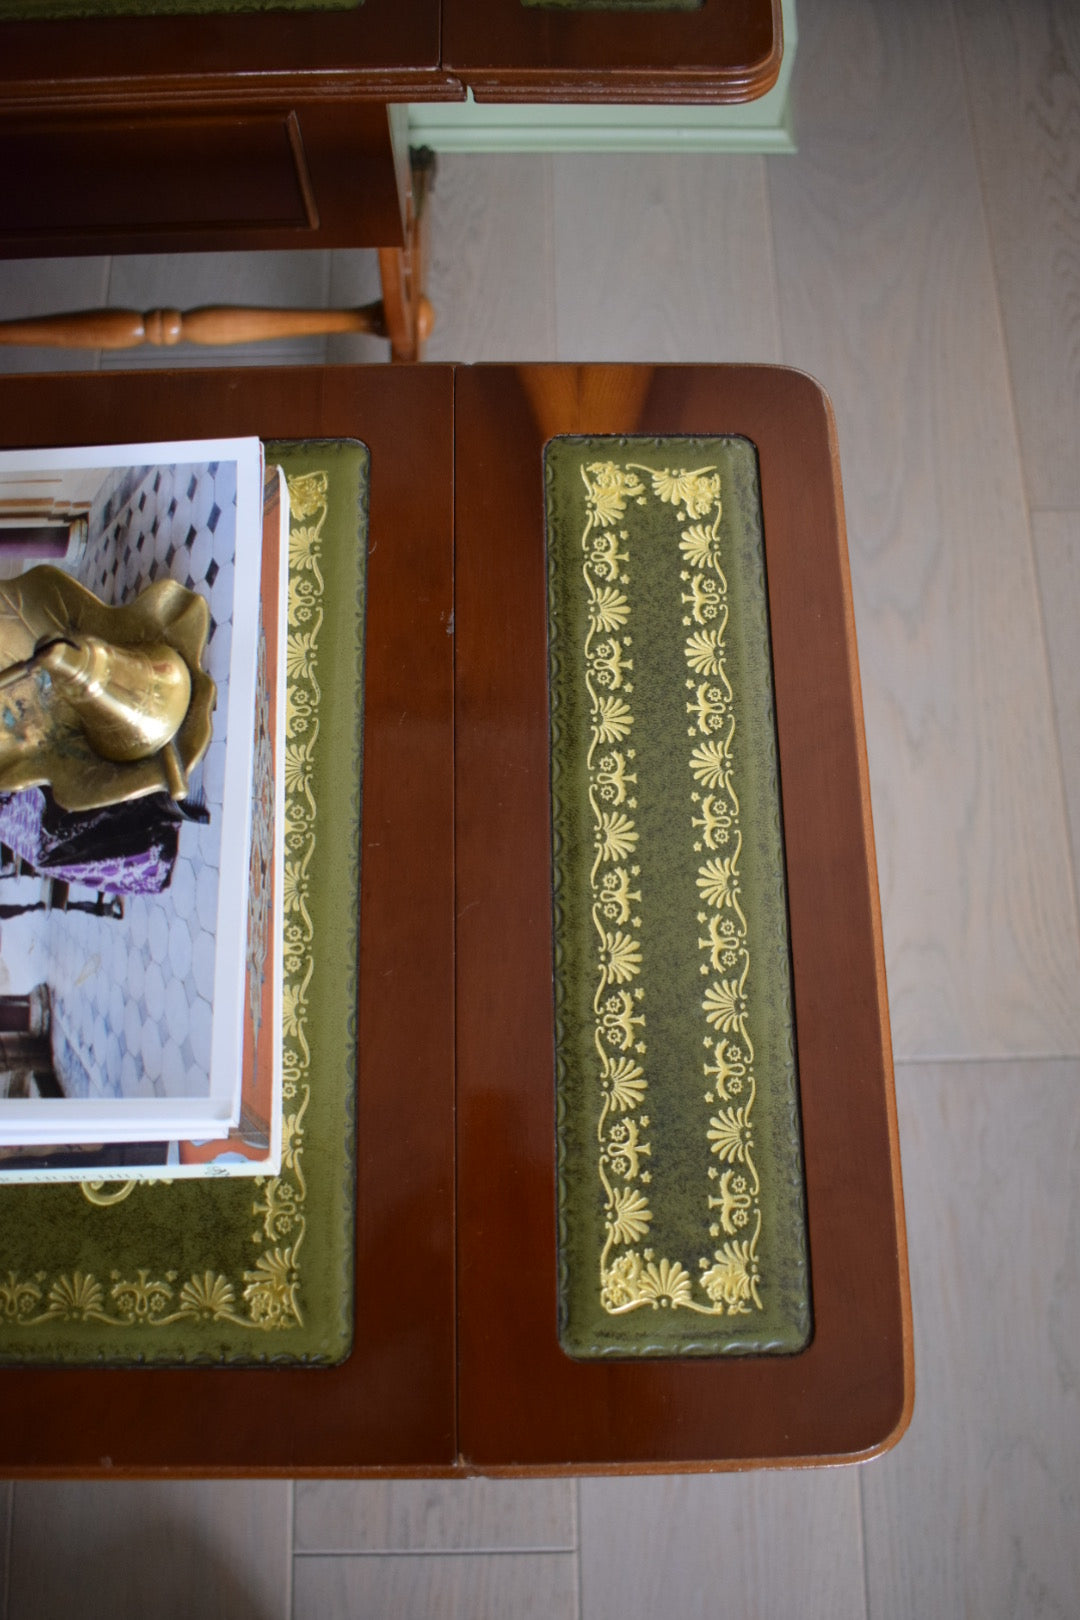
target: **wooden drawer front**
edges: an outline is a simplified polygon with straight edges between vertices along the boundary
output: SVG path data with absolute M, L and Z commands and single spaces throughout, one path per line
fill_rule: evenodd
M 104 237 L 118 233 L 202 232 L 213 230 L 317 229 L 319 222 L 295 113 L 272 113 L 241 117 L 211 116 L 43 123 L 0 132 L 0 170 L 4 175 L 4 203 L 0 213 L 0 240 L 53 235 Z

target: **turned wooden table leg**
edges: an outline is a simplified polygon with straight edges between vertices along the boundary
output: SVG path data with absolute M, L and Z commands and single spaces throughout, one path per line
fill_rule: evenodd
M 146 312 L 107 309 L 0 322 L 0 344 L 11 346 L 48 346 L 87 349 L 127 349 L 140 346 L 171 347 L 181 343 L 214 346 L 337 333 L 362 333 L 386 337 L 381 302 L 350 310 L 260 308 L 235 306 L 208 306 L 185 312 L 163 309 Z
M 104 309 L 0 322 L 0 345 L 120 350 L 142 346 L 169 347 L 184 343 L 208 346 L 223 346 L 291 337 L 349 333 L 386 337 L 391 343 L 391 359 L 397 363 L 420 360 L 424 343 L 434 323 L 434 312 L 424 293 L 428 220 L 426 202 L 434 172 L 434 154 L 424 148 L 411 153 L 412 184 L 407 202 L 407 238 L 405 247 L 378 249 L 383 300 L 353 309 L 283 309 L 214 305 L 184 312 L 173 309 L 138 310 Z
M 405 248 L 380 248 L 379 253 L 384 328 L 391 344 L 391 358 L 394 362 L 409 363 L 421 360 L 424 344 L 434 324 L 434 312 L 425 294 L 428 223 L 427 197 L 434 178 L 435 156 L 429 149 L 422 148 L 411 151 L 412 185 L 407 203 L 406 242 Z

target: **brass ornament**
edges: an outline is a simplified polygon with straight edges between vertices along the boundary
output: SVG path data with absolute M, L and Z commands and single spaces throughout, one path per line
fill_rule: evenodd
M 43 565 L 0 585 L 0 792 L 48 785 L 62 808 L 73 811 L 94 809 L 164 790 L 179 799 L 187 793 L 189 771 L 203 757 L 211 737 L 217 686 L 200 665 L 209 633 L 209 608 L 204 598 L 173 580 L 156 581 L 131 602 L 113 608 L 58 569 Z

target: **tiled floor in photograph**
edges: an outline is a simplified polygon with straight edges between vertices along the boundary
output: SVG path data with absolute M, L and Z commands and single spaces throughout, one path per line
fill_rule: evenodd
M 204 1096 L 209 1088 L 215 933 L 218 900 L 220 820 L 224 786 L 224 740 L 219 735 L 191 776 L 192 796 L 208 808 L 210 823 L 184 822 L 170 885 L 159 895 L 126 895 L 123 918 L 99 917 L 75 910 L 31 913 L 0 924 L 0 939 L 9 974 L 20 964 L 19 984 L 9 978 L 9 992 L 43 981 L 50 987 L 58 1073 L 69 1095 L 120 1096 Z M 217 715 L 227 713 L 234 576 L 236 480 L 233 463 L 119 469 L 107 478 L 89 515 L 87 547 L 72 571 L 76 578 L 112 606 L 130 601 L 157 579 L 172 578 L 208 597 L 212 627 L 203 664 L 218 686 Z M 31 880 L 20 879 L 18 894 L 36 898 Z M 93 900 L 93 893 L 73 886 L 71 899 Z

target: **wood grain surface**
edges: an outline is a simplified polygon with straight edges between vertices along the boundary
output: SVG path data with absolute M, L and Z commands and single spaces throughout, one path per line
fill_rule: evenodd
M 828 381 L 836 407 L 846 496 L 879 854 L 891 1007 L 897 1058 L 1072 1054 L 1080 1051 L 1080 947 L 1073 896 L 1060 879 L 1067 848 L 1030 536 L 995 286 L 954 28 L 935 0 L 837 0 L 802 32 L 797 115 L 803 134 L 801 155 L 769 163 L 784 359 Z
M 204 1620 L 289 1620 L 291 1575 L 289 1552 L 290 1486 L 284 1481 L 205 1481 L 85 1483 L 54 1481 L 19 1482 L 12 1519 L 13 1555 L 4 1596 L 4 1620 L 67 1620 L 77 1591 L 79 1613 L 86 1620 L 188 1620 L 197 1613 Z
M 527 361 L 556 359 L 552 251 L 551 157 L 546 154 L 448 154 L 440 157 L 437 181 L 430 199 L 432 252 L 429 268 L 429 287 L 436 289 L 436 325 L 425 354 L 429 360 L 492 361 L 510 354 Z
M 241 63 L 231 77 L 200 79 L 202 101 L 175 103 L 153 82 L 103 77 L 84 106 L 73 91 L 63 112 L 32 106 L 24 116 L 0 116 L 0 160 L 7 175 L 4 210 L 0 214 L 0 256 L 105 253 L 132 254 L 392 246 L 403 244 L 403 204 L 386 106 L 368 97 L 304 99 L 299 86 L 251 105 L 247 74 Z M 141 19 L 162 24 L 197 19 Z M 52 25 L 77 30 L 77 21 Z M 124 19 L 108 19 L 122 30 Z
M 747 1620 L 798 1615 L 798 1620 L 868 1620 L 864 1598 L 858 1476 L 852 1470 L 722 1476 L 581 1481 L 582 1614 L 589 1620 L 616 1620 L 668 1614 L 681 1620 Z
M 329 304 L 331 252 L 296 250 L 289 252 L 184 253 L 158 257 L 150 255 L 117 255 L 111 260 L 107 302 L 112 307 L 137 307 L 144 294 L 150 294 L 145 307 L 159 306 L 183 309 L 213 302 L 255 303 L 250 290 L 255 283 L 261 288 L 257 301 L 269 305 Z M 133 370 L 227 365 L 319 364 L 325 357 L 326 340 L 317 338 L 296 339 L 219 349 L 208 355 L 193 347 L 168 356 L 148 350 L 101 355 L 101 369 Z
M 1080 623 L 1080 510 L 1069 513 L 1034 513 L 1033 524 L 1044 627 L 1051 676 L 1057 737 L 1062 767 L 1066 810 L 1069 824 L 1074 888 L 1080 868 L 1080 663 L 1077 658 L 1077 627 Z
M 477 1467 L 694 1466 L 868 1454 L 900 1435 L 911 1411 L 911 1365 L 891 1065 L 854 645 L 831 412 L 812 380 L 777 368 L 472 367 L 456 377 L 456 762 L 459 1382 L 461 1454 Z M 551 906 L 542 447 L 553 433 L 746 433 L 759 450 L 772 631 L 808 1199 L 815 1338 L 801 1355 L 695 1362 L 573 1362 L 557 1347 Z
M 578 1620 L 576 1559 L 572 1553 L 497 1553 L 448 1556 L 399 1554 L 390 1558 L 302 1556 L 296 1561 L 292 1613 L 295 1620 L 326 1620 L 327 1616 L 399 1616 L 419 1620 L 517 1620 Z
M 927 1616 L 1048 1617 L 1074 1615 L 1080 1584 L 1080 1546 L 1076 1534 L 1076 1486 L 1080 1439 L 1080 1267 L 1080 1065 L 1074 1062 L 905 1066 L 897 1072 L 913 1271 L 919 1395 L 913 1425 L 902 1447 L 861 1474 L 865 1518 L 868 1612 L 895 1620 L 924 1620 Z
M 1080 10 L 1067 0 L 961 0 L 956 9 L 982 187 L 989 226 L 1029 498 L 1034 507 L 1080 507 L 1080 236 Z
M 741 361 L 765 363 L 781 359 L 765 159 L 753 156 L 639 154 L 557 155 L 552 160 L 558 358 L 576 361 Z
M 295 1497 L 294 1545 L 301 1553 L 500 1551 L 574 1551 L 577 1542 L 576 1495 L 573 1482 L 561 1479 L 495 1481 L 477 1478 L 451 1481 L 298 1481 Z
M 344 249 L 331 253 L 329 283 L 326 297 L 327 303 L 344 306 L 366 304 L 381 296 L 378 255 L 365 251 Z M 326 361 L 331 364 L 365 364 L 384 361 L 386 356 L 385 340 L 351 335 L 329 338 L 326 347 Z M 317 363 L 320 356 L 312 355 L 307 363 Z
M 5 64 L 0 94 L 0 114 L 62 112 L 68 114 L 88 108 L 215 104 L 229 82 L 245 101 L 266 104 L 283 95 L 297 102 L 322 92 L 378 101 L 408 100 L 410 95 L 461 97 L 439 65 L 440 0 L 367 0 L 348 10 L 237 13 L 212 16 L 113 17 L 0 23 L 0 58 Z
M 451 374 L 444 369 L 303 370 L 6 378 L 0 382 L 0 417 L 6 446 L 98 442 L 241 433 L 287 438 L 361 436 L 372 452 L 367 624 L 358 1100 L 356 1328 L 354 1353 L 340 1369 L 313 1371 L 5 1371 L 0 1379 L 0 1471 L 153 1472 L 155 1468 L 194 1472 L 443 1466 L 454 1458 L 453 1130 L 452 643 Z
M 443 64 L 471 88 L 477 100 L 693 102 L 727 103 L 750 100 L 765 93 L 777 81 L 782 53 L 782 29 L 779 0 L 744 0 L 737 6 L 708 1 L 698 10 L 673 12 L 531 8 L 501 0 L 443 0 Z

